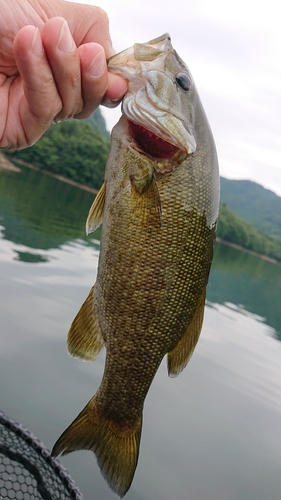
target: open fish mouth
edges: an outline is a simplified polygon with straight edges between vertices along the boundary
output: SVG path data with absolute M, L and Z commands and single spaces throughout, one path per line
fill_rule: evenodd
M 136 44 L 128 49 L 112 56 L 108 61 L 108 70 L 128 80 L 128 90 L 122 101 L 122 112 L 130 123 L 130 131 L 136 142 L 144 152 L 156 158 L 168 159 L 173 157 L 179 150 L 187 155 L 195 152 L 197 148 L 194 119 L 195 113 L 193 108 L 192 97 L 194 91 L 192 78 L 187 67 L 179 57 L 172 47 L 171 40 L 167 33 L 160 37 L 145 44 Z
M 180 148 L 156 135 L 155 133 L 140 125 L 128 120 L 130 133 L 136 143 L 142 151 L 150 156 L 157 158 L 164 159 L 171 159 L 174 155 L 180 151 Z

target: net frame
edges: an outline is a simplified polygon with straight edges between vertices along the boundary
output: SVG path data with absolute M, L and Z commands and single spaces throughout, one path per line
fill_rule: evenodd
M 4 499 L 27 500 L 84 500 L 80 491 L 68 472 L 58 460 L 51 457 L 51 453 L 40 440 L 35 437 L 32 433 L 0 411 L 0 500 Z

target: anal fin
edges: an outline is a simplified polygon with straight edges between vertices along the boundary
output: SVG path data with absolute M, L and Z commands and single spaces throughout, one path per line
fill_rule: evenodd
M 97 319 L 97 313 L 94 298 L 94 287 L 92 287 L 88 296 L 73 321 L 70 328 L 67 341 L 69 354 L 84 361 L 94 361 L 104 346 L 104 341 Z
M 168 369 L 168 373 L 170 377 L 175 377 L 184 369 L 192 355 L 198 341 L 202 327 L 204 312 L 206 292 L 205 288 L 199 301 L 197 308 L 191 321 L 188 326 L 186 331 L 174 349 L 168 353 L 167 361 Z

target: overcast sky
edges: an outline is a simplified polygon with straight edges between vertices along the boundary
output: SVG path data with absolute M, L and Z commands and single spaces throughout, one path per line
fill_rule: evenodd
M 272 190 L 281 196 L 281 31 L 279 3 L 275 0 L 260 1 L 254 0 L 127 0 L 86 0 L 79 2 L 100 5 L 109 15 L 111 35 L 114 47 L 118 52 L 138 42 L 145 42 L 166 32 L 170 33 L 174 47 L 189 67 L 193 76 L 215 137 L 219 159 L 221 176 L 234 179 L 248 179 L 253 180 Z M 101 108 L 109 129 L 117 122 L 120 111 Z

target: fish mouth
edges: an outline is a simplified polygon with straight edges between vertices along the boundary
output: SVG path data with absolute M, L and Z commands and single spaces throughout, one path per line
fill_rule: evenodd
M 144 127 L 129 120 L 128 119 L 130 133 L 139 148 L 146 154 L 155 158 L 164 159 L 170 159 L 177 153 L 182 149 L 156 135 L 155 133 Z

